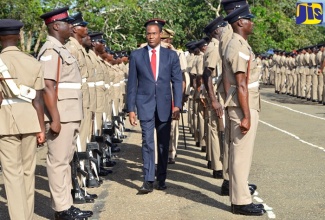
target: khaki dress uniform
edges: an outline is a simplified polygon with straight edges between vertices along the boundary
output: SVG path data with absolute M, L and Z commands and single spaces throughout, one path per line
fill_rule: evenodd
M 321 103 L 323 99 L 322 97 L 323 93 L 323 88 L 324 84 L 323 79 L 323 75 L 322 73 L 318 73 L 318 69 L 319 70 L 321 66 L 322 56 L 322 51 L 321 53 L 320 49 L 316 55 L 316 66 L 317 64 L 316 72 L 318 80 L 317 95 L 317 99 L 319 103 Z
M 207 155 L 206 157 L 208 161 L 211 161 L 211 169 L 216 171 L 218 170 L 222 170 L 222 155 L 223 150 L 219 143 L 219 139 L 218 132 L 224 132 L 223 120 L 218 117 L 212 107 L 211 101 L 207 95 L 208 104 L 207 109 L 208 119 L 209 117 L 208 124 L 208 134 Z M 224 104 L 224 97 L 223 86 L 221 80 L 220 80 L 222 72 L 222 60 L 220 54 L 219 46 L 220 42 L 216 39 L 212 38 L 210 42 L 204 55 L 204 68 L 213 68 L 214 70 L 211 75 L 214 88 L 214 93 L 218 102 L 223 106 Z
M 285 90 L 287 94 L 291 95 L 292 93 L 292 85 L 293 81 L 292 70 L 291 60 L 292 58 L 293 57 L 289 56 L 287 57 L 286 58 L 285 64 L 286 70 L 286 88 Z
M 296 58 L 297 62 L 297 70 L 296 68 L 297 76 L 297 97 L 301 98 L 302 94 L 301 85 L 301 77 L 303 73 L 304 69 L 303 64 L 303 54 L 301 53 L 299 53 Z
M 96 82 L 96 67 L 97 63 L 96 58 L 91 55 L 91 50 L 87 51 L 86 52 L 86 57 L 85 55 L 86 64 L 88 75 L 87 81 L 89 92 L 90 99 L 89 100 L 89 112 L 90 110 L 92 116 L 95 114 L 97 106 L 97 97 L 95 84 Z M 93 131 L 94 125 L 94 124 L 93 120 L 92 120 L 88 135 L 88 139 L 91 140 L 91 135 L 95 134 L 94 133 L 94 129 Z
M 308 74 L 306 80 L 306 95 L 307 99 L 317 99 L 313 97 L 317 97 L 317 86 L 313 86 L 318 84 L 316 83 L 318 82 L 313 83 L 313 80 L 317 81 L 316 73 L 316 57 L 315 53 L 311 52 L 309 55 L 309 69 Z M 315 89 L 316 87 L 316 91 Z
M 274 69 L 275 63 L 273 57 L 271 58 L 273 59 L 269 59 L 269 82 L 271 85 L 275 85 L 275 76 Z
M 313 51 L 310 55 L 310 66 L 311 84 L 311 97 L 312 101 L 318 101 L 318 96 L 317 92 L 318 86 L 318 76 L 317 72 L 318 72 L 316 60 L 316 55 Z
M 279 90 L 282 94 L 286 93 L 286 77 L 287 79 L 286 74 L 286 59 L 287 59 L 285 55 L 282 55 L 280 59 L 280 68 L 279 83 L 280 83 L 279 86 Z
M 205 90 L 203 82 L 201 82 L 201 87 L 196 89 L 196 93 L 197 111 L 197 118 L 199 138 L 198 141 L 200 143 L 199 147 L 202 149 L 206 147 L 206 132 L 205 134 L 206 128 L 206 123 L 205 112 L 206 104 L 205 95 Z M 196 71 L 196 76 L 202 78 L 203 72 L 203 57 L 204 53 L 200 52 L 200 53 L 197 57 L 195 65 Z
M 278 61 L 279 55 L 275 54 L 273 56 L 273 60 L 274 66 L 273 64 L 274 80 L 275 90 L 276 92 L 279 91 L 278 76 Z
M 294 96 L 297 96 L 297 60 L 295 56 L 293 57 L 292 57 L 290 65 L 291 65 L 292 71 L 292 81 L 293 79 L 292 86 L 292 93 L 290 93 Z
M 229 166 L 230 188 L 230 199 L 232 204 L 237 205 L 246 205 L 252 203 L 252 198 L 247 184 L 252 160 L 253 151 L 259 116 L 260 106 L 259 83 L 258 85 L 259 76 L 257 70 L 255 57 L 250 46 L 244 38 L 236 33 L 234 33 L 232 39 L 229 43 L 226 51 L 225 58 L 226 61 L 224 75 L 233 87 L 236 87 L 236 83 L 235 74 L 238 72 L 243 72 L 247 74 L 248 63 L 251 61 L 248 86 L 249 98 L 249 104 L 251 119 L 251 126 L 249 131 L 245 135 L 241 133 L 240 125 L 243 114 L 239 104 L 237 93 L 231 98 L 227 109 L 230 120 L 230 124 L 231 132 L 230 130 Z M 227 91 L 227 96 L 230 91 Z
M 9 213 L 11 219 L 16 220 L 26 219 L 33 220 L 34 208 L 35 178 L 36 158 L 36 149 L 37 145 L 36 134 L 41 131 L 40 125 L 36 111 L 31 103 L 17 98 L 4 81 L 0 81 L 0 92 L 2 93 L 3 99 L 0 109 L 0 158 L 2 166 L 5 189 L 7 197 Z M 42 90 L 44 86 L 43 72 L 39 63 L 31 56 L 27 55 L 14 46 L 9 46 L 2 50 L 0 57 L 3 62 L 7 67 L 10 74 L 17 86 L 24 85 L 37 90 Z M 1 71 L 0 77 L 3 77 Z
M 198 125 L 199 127 L 198 118 L 198 104 L 197 100 L 199 95 L 196 87 L 192 87 L 194 88 L 193 97 L 193 103 L 192 107 L 193 111 L 192 118 L 192 125 L 193 129 L 194 139 L 197 144 L 199 143 L 199 136 Z M 196 64 L 198 57 L 198 55 L 195 55 L 193 59 L 192 68 L 191 66 L 190 74 L 192 77 L 190 78 L 196 78 L 197 71 Z
M 194 130 L 193 117 L 194 111 L 193 107 L 194 103 L 193 102 L 193 98 L 194 88 L 191 86 L 190 87 L 190 92 L 188 100 L 188 118 L 189 130 L 191 134 L 194 134 Z M 195 55 L 192 53 L 186 57 L 187 59 L 187 72 L 190 76 L 191 74 L 191 70 L 192 68 Z M 191 83 L 189 84 L 191 85 Z M 191 78 L 190 79 L 191 81 Z
M 51 118 L 46 108 L 45 109 L 46 132 L 48 145 L 47 166 L 47 170 L 52 201 L 52 208 L 58 212 L 69 209 L 73 203 L 71 192 L 71 171 L 70 162 L 72 161 L 76 146 L 77 137 L 79 133 L 80 122 L 83 118 L 82 107 L 82 95 L 81 84 L 82 80 L 77 61 L 61 43 L 56 38 L 49 36 L 40 51 L 38 59 L 41 63 L 44 70 L 44 79 L 56 81 L 58 79 L 58 98 L 57 107 L 59 112 L 61 125 L 61 130 L 59 134 L 55 135 L 51 132 L 50 127 Z M 58 71 L 58 62 L 60 62 L 60 68 Z
M 105 100 L 105 93 L 104 70 L 101 64 L 101 59 L 100 57 L 96 55 L 94 51 L 90 50 L 89 53 L 92 57 L 92 59 L 96 60 L 96 80 L 95 84 L 96 92 L 96 105 L 95 118 L 96 125 L 95 134 L 97 135 L 101 135 L 103 123 L 103 116 Z
M 89 109 L 90 103 L 90 98 L 89 87 L 87 83 L 88 73 L 87 69 L 86 56 L 86 52 L 82 45 L 74 38 L 70 37 L 68 42 L 65 45 L 70 53 L 76 58 L 78 63 L 80 72 L 82 79 L 82 86 L 81 86 L 83 102 L 83 119 L 81 120 L 80 131 L 80 135 L 81 151 L 86 151 L 86 144 L 91 139 L 88 139 L 89 134 L 91 127 L 91 113 Z
M 171 159 L 175 159 L 176 154 L 178 146 L 179 134 L 179 120 L 172 120 L 171 123 L 171 136 L 169 144 L 169 158 Z M 183 81 L 185 77 L 185 81 L 186 80 L 185 76 L 187 68 L 187 62 L 185 57 L 182 51 L 179 51 L 175 49 L 173 49 L 177 54 L 179 58 L 180 62 L 180 67 L 182 71 L 183 75 Z M 189 94 L 189 82 L 188 80 L 187 86 L 187 88 L 185 84 L 185 95 L 187 90 Z
M 309 75 L 309 53 L 306 52 L 302 57 L 303 71 L 301 75 L 301 94 L 302 98 L 306 98 L 307 87 L 306 82 L 307 84 L 307 75 Z
M 323 83 L 324 81 L 323 85 L 324 83 L 323 90 L 323 94 L 322 99 L 323 97 L 322 101 L 323 105 L 325 102 L 325 68 L 323 69 L 321 74 L 323 74 Z M 322 59 L 321 63 L 323 63 L 325 59 L 325 49 L 322 54 Z
M 113 84 L 115 75 L 115 71 L 113 67 L 110 63 L 106 62 L 105 63 L 107 70 L 105 74 L 105 89 L 106 87 L 105 93 L 105 97 L 106 101 L 105 105 L 106 119 L 108 121 L 112 121 L 112 110 Z
M 225 117 L 224 115 L 225 121 L 225 139 L 223 151 L 221 155 L 222 155 L 223 171 L 223 176 L 224 180 L 229 181 L 229 151 L 230 131 L 230 119 L 227 111 L 224 111 Z M 227 47 L 232 38 L 233 33 L 233 29 L 229 23 L 226 27 L 224 27 L 219 46 L 220 52 L 222 59 L 222 66 L 223 72 L 222 77 L 224 77 L 225 65 L 224 65 L 226 61 L 225 59 L 225 55 Z M 224 82 L 223 85 L 225 86 Z

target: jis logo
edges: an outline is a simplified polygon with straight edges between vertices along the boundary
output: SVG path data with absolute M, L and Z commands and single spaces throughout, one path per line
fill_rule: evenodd
M 312 24 L 310 25 L 321 24 L 323 21 L 323 3 L 297 3 L 296 6 L 296 23 L 299 24 Z

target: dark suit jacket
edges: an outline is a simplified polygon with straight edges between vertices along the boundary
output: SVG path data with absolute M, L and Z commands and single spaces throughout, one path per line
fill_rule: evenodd
M 175 51 L 160 47 L 159 69 L 159 73 L 157 81 L 154 80 L 149 58 L 148 47 L 146 47 L 133 51 L 130 56 L 128 81 L 127 86 L 127 105 L 128 112 L 135 112 L 135 108 L 136 106 L 139 120 L 149 120 L 153 118 L 156 110 L 159 118 L 162 122 L 169 120 L 171 116 L 172 96 L 172 90 L 173 92 L 174 105 L 177 107 L 182 108 L 182 72 L 181 72 L 179 59 Z M 170 89 L 172 85 L 173 90 Z

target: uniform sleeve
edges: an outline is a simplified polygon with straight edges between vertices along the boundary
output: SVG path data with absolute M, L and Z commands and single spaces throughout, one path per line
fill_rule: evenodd
M 44 80 L 44 76 L 43 69 L 41 65 L 39 65 L 37 78 L 36 79 L 34 87 L 35 90 L 40 90 L 44 89 L 45 85 Z
M 62 59 L 59 60 L 59 56 L 58 53 L 53 50 L 47 50 L 40 58 L 39 60 L 42 66 L 42 69 L 44 73 L 44 77 L 45 81 L 47 79 L 57 81 L 58 68 L 59 64 L 62 69 Z
M 247 71 L 248 62 L 250 58 L 250 50 L 249 52 L 248 48 L 243 47 L 237 48 L 233 47 L 237 44 L 232 44 L 232 46 L 228 49 L 230 49 L 227 56 L 230 63 L 231 64 L 232 72 L 235 74 L 239 72 L 243 72 L 246 73 Z
M 187 62 L 185 56 L 183 52 L 180 52 L 179 56 L 180 64 L 180 65 L 182 72 L 185 72 L 187 69 Z
M 209 68 L 216 69 L 217 66 L 220 60 L 219 50 L 218 47 L 214 47 L 211 51 L 207 57 L 206 61 L 205 62 L 205 66 Z

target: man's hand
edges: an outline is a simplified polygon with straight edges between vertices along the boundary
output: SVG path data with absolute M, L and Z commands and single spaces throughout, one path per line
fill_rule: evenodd
M 240 127 L 242 134 L 245 134 L 249 131 L 250 127 L 250 119 L 248 118 L 244 118 L 241 120 Z
M 37 143 L 40 145 L 44 143 L 45 141 L 45 132 L 43 131 L 40 132 L 36 134 L 37 139 Z
M 136 126 L 137 124 L 136 120 L 136 116 L 135 112 L 129 112 L 129 121 L 132 126 Z
M 217 101 L 215 100 L 213 101 L 212 102 L 212 107 L 218 117 L 221 118 L 223 115 L 223 109 L 222 105 Z
M 178 107 L 174 107 L 172 111 L 172 119 L 175 120 L 179 120 L 180 116 L 180 109 Z
M 54 134 L 56 135 L 60 133 L 61 127 L 60 121 L 52 121 L 50 127 L 51 131 L 52 129 L 53 134 Z

